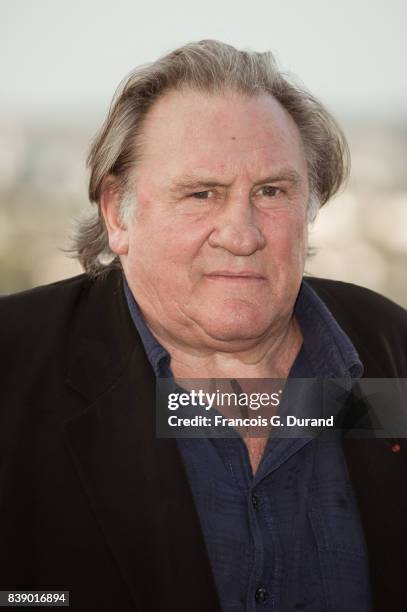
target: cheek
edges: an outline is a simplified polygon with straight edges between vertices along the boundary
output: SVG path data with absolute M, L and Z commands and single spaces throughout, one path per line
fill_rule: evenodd
M 167 275 L 171 277 L 187 274 L 205 241 L 207 232 L 205 224 L 193 223 L 189 220 L 181 219 L 174 216 L 169 217 L 162 215 L 160 217 L 141 220 L 133 226 L 130 238 L 130 245 L 129 258 L 133 268 L 140 267 L 148 274 L 163 277 Z
M 307 237 L 307 232 L 306 225 L 303 219 L 296 216 L 283 217 L 270 219 L 264 229 L 267 242 L 267 249 L 274 260 L 282 260 L 282 262 L 293 261 L 298 261 L 298 256 L 302 256 Z

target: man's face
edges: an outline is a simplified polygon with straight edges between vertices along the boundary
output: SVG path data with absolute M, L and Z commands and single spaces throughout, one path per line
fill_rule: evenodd
M 135 189 L 137 213 L 130 221 L 127 234 L 127 253 L 121 256 L 126 278 L 152 329 L 159 329 L 174 337 L 183 337 L 189 344 L 218 348 L 231 343 L 239 347 L 265 337 L 287 321 L 297 295 L 303 272 L 307 238 L 306 210 L 309 193 L 307 167 L 299 130 L 292 119 L 276 100 L 265 94 L 250 98 L 233 92 L 212 95 L 186 90 L 165 94 L 150 110 L 143 128 L 143 154 L 136 170 Z

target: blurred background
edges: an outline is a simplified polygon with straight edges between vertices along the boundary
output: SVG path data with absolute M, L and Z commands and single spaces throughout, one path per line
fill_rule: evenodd
M 348 137 L 352 155 L 352 176 L 345 190 L 321 211 L 309 235 L 316 254 L 307 262 L 307 273 L 353 282 L 376 290 L 407 307 L 407 37 L 405 33 L 407 6 L 404 0 L 344 0 L 340 2 L 289 0 L 258 0 L 254 2 L 206 0 L 199 4 L 184 0 L 142 3 L 135 0 L 35 0 L 1 0 L 0 35 L 0 293 L 9 293 L 81 273 L 79 265 L 63 253 L 68 241 L 72 218 L 91 207 L 87 199 L 86 155 L 93 135 L 104 117 L 114 91 L 120 80 L 136 65 L 156 59 L 160 55 L 193 39 L 216 38 L 242 48 L 274 51 L 282 70 L 295 74 L 336 116 Z

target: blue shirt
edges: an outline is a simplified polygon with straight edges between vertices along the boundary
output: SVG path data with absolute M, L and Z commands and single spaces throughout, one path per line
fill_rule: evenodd
M 328 610 L 344 612 L 367 612 L 372 609 L 366 548 L 357 506 L 342 449 L 339 432 L 325 431 L 316 437 L 269 439 L 257 472 L 253 475 L 246 446 L 241 438 L 179 438 L 177 442 L 188 476 L 222 607 L 225 612 L 288 611 L 324 612 Z M 303 344 L 290 372 L 290 377 L 356 379 L 363 374 L 363 368 L 353 344 L 320 299 L 304 279 L 295 306 L 295 314 L 303 335 Z M 131 315 L 142 340 L 148 358 L 157 377 L 171 377 L 170 356 L 151 333 L 131 292 L 125 282 L 125 292 Z

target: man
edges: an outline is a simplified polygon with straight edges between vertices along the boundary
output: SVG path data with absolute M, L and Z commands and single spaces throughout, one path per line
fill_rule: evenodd
M 218 379 L 239 381 L 244 391 L 249 379 L 340 379 L 352 384 L 361 378 L 401 378 L 406 375 L 407 318 L 403 309 L 371 291 L 339 282 L 303 278 L 308 224 L 322 205 L 338 190 L 347 174 L 347 145 L 336 123 L 317 100 L 281 75 L 270 54 L 242 52 L 217 41 L 203 41 L 185 46 L 133 72 L 118 93 L 90 152 L 90 199 L 97 204 L 97 214 L 80 225 L 74 245 L 86 274 L 2 299 L 2 351 L 0 576 L 1 590 L 70 590 L 73 610 L 167 611 L 310 610 L 406 610 L 405 573 L 407 569 L 405 450 L 403 440 L 317 436 L 280 439 L 261 437 L 170 439 L 155 436 L 155 379 Z

